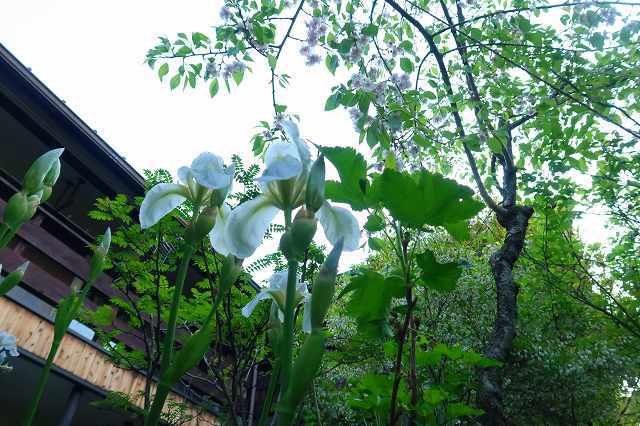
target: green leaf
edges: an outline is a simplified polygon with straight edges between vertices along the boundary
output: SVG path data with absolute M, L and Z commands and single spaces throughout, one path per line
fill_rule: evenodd
M 602 33 L 597 32 L 593 34 L 590 36 L 589 41 L 597 50 L 602 50 L 604 46 L 605 39 Z
M 452 419 L 465 416 L 473 416 L 473 417 L 481 415 L 485 412 L 480 409 L 474 408 L 465 404 L 460 402 L 455 403 L 449 403 L 447 406 L 447 416 Z
M 160 81 L 162 81 L 164 76 L 169 73 L 169 65 L 166 63 L 165 63 L 159 68 L 158 73 L 158 74 Z
M 367 130 L 366 137 L 367 143 L 370 148 L 374 148 L 378 143 L 379 137 L 378 126 L 376 122 L 374 121 Z
M 485 206 L 473 198 L 473 191 L 469 188 L 443 176 L 430 173 L 424 170 L 412 174 L 402 173 L 387 168 L 383 173 L 377 177 L 373 184 L 379 192 L 379 198 L 383 206 L 389 210 L 393 217 L 410 226 L 421 227 L 425 225 L 442 226 L 469 219 L 477 214 Z
M 457 241 L 466 241 L 470 239 L 470 234 L 467 221 L 460 221 L 456 222 L 450 223 L 445 223 L 444 226 L 448 233 Z
M 333 110 L 337 108 L 339 104 L 338 99 L 338 95 L 334 94 L 332 94 L 327 100 L 325 103 L 325 108 L 324 106 L 325 111 L 329 111 Z
M 363 156 L 354 149 L 349 147 L 321 147 L 320 150 L 325 156 L 334 166 L 337 170 L 340 177 L 340 182 L 332 181 L 327 181 L 325 189 L 325 196 L 329 199 L 339 202 L 350 204 L 353 209 L 357 210 L 361 210 L 367 207 L 366 194 L 368 181 L 366 180 L 367 166 L 366 162 Z
M 208 349 L 213 337 L 213 325 L 212 321 L 208 319 L 198 331 L 188 339 L 179 352 L 174 355 L 174 359 L 170 367 L 166 372 L 166 374 L 170 383 L 175 383 L 188 371 L 200 362 Z
M 391 302 L 393 298 L 399 298 L 404 296 L 404 285 L 401 279 L 397 277 L 390 277 L 385 279 L 381 274 L 371 271 L 366 272 L 353 278 L 349 284 L 341 293 L 351 292 L 351 296 L 347 305 L 347 313 L 356 319 L 359 332 L 374 337 L 380 337 L 390 332 L 387 323 L 387 319 L 390 312 Z
M 371 232 L 375 232 L 380 231 L 384 229 L 385 223 L 383 218 L 377 214 L 372 214 L 368 216 L 368 217 L 366 222 L 364 226 L 365 230 Z
M 191 54 L 192 53 L 193 53 L 192 49 L 186 46 L 182 46 L 175 54 L 177 56 L 183 57 Z
M 442 263 L 437 262 L 432 251 L 428 250 L 423 253 L 416 255 L 416 260 L 422 271 L 421 277 L 425 286 L 442 292 L 447 292 L 453 290 L 461 273 L 461 268 L 456 262 Z
M 173 90 L 179 85 L 181 80 L 181 75 L 179 74 L 177 74 L 173 76 L 170 81 L 170 89 Z
M 215 97 L 219 90 L 219 82 L 217 78 L 212 80 L 209 86 L 209 93 L 211 98 Z
M 384 247 L 384 242 L 385 241 L 380 238 L 374 237 L 370 237 L 368 240 L 368 245 L 371 250 L 375 251 L 379 251 L 383 249 Z
M 448 396 L 446 392 L 439 388 L 431 388 L 426 390 L 423 394 L 423 398 L 426 403 L 430 405 L 435 406 L 446 400 Z
M 400 59 L 400 68 L 407 73 L 409 73 L 413 72 L 414 68 L 414 64 L 413 63 L 409 58 L 404 57 Z
M 325 59 L 325 64 L 327 68 L 331 73 L 333 75 L 335 75 L 336 70 L 338 66 L 339 61 L 337 55 L 327 55 Z
M 373 24 L 369 24 L 362 28 L 362 33 L 370 37 L 373 37 L 377 36 L 379 29 L 378 25 Z
M 276 56 L 272 55 L 268 55 L 268 63 L 270 67 L 272 70 L 275 69 L 277 61 L 278 60 Z
M 241 81 L 242 82 L 244 75 L 244 69 L 240 69 L 240 70 L 232 74 L 234 82 L 235 80 L 236 85 L 240 85 Z
M 491 137 L 487 139 L 487 144 L 490 149 L 493 153 L 500 154 L 503 152 L 504 148 L 502 144 L 498 138 L 496 137 Z

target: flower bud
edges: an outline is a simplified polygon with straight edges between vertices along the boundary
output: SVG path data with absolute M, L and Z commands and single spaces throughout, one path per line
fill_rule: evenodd
M 317 229 L 317 221 L 312 212 L 307 211 L 304 207 L 300 209 L 293 222 L 290 231 L 295 249 L 298 254 L 303 254 L 306 250 L 313 239 Z
M 312 290 L 311 307 L 311 324 L 312 330 L 321 329 L 327 313 L 331 305 L 335 291 L 335 284 L 339 259 L 341 255 L 344 240 L 340 239 L 327 257 L 320 270 Z
M 310 169 L 306 189 L 305 200 L 305 204 L 308 210 L 315 212 L 319 210 L 323 204 L 325 199 L 325 167 L 324 156 L 320 155 L 315 161 Z
M 27 195 L 22 191 L 21 191 L 14 194 L 9 200 L 5 208 L 3 219 L 6 226 L 13 230 L 15 230 L 30 218 L 29 214 L 30 210 L 30 206 Z
M 107 228 L 103 237 L 100 245 L 96 249 L 92 258 L 90 262 L 90 268 L 89 281 L 94 281 L 102 272 L 104 267 L 104 263 L 110 247 L 111 239 L 111 233 L 110 228 Z
M 287 231 L 281 236 L 279 244 L 279 249 L 283 254 L 286 259 L 293 259 L 297 257 L 296 251 L 293 242 L 292 236 L 290 231 Z
M 26 217 L 25 222 L 31 219 L 34 215 L 37 209 L 42 202 L 43 190 L 41 190 L 28 196 L 27 201 L 28 199 L 28 212 Z
M 221 273 L 219 288 L 218 297 L 224 297 L 235 282 L 239 275 L 242 270 L 241 261 L 231 254 L 229 254 L 225 259 L 223 265 Z
M 307 336 L 292 369 L 291 375 L 292 381 L 289 386 L 282 405 L 281 412 L 284 417 L 291 416 L 295 413 L 297 407 L 305 396 L 308 389 L 319 370 L 324 352 L 326 338 L 323 332 L 319 330 L 315 330 Z
M 51 197 L 53 189 L 51 186 L 44 185 L 42 188 L 42 191 L 41 202 L 45 202 Z
M 215 224 L 217 209 L 217 207 L 206 207 L 198 216 L 195 221 L 187 232 L 187 236 L 194 244 L 198 242 L 203 238 L 208 235 L 213 228 Z
M 57 181 L 60 175 L 61 163 L 58 157 L 52 164 L 49 170 L 45 176 L 43 182 L 45 186 L 53 187 Z
M 6 294 L 21 281 L 25 274 L 30 262 L 27 261 L 0 281 L 0 297 Z
M 29 194 L 35 193 L 41 190 L 45 182 L 45 178 L 48 178 L 48 186 L 53 186 L 53 184 L 49 184 L 49 182 L 55 183 L 59 174 L 59 158 L 65 149 L 60 148 L 49 151 L 36 159 L 27 171 L 24 178 L 23 189 Z
M 232 185 L 228 185 L 230 186 L 214 190 L 212 192 L 210 200 L 210 207 L 221 207 L 228 194 L 231 191 Z

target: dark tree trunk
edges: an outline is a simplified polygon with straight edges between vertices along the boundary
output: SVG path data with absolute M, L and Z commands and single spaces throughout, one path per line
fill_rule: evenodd
M 515 205 L 507 208 L 506 214 L 497 214 L 497 220 L 506 231 L 505 239 L 500 249 L 491 256 L 490 263 L 496 286 L 496 317 L 493 334 L 484 351 L 484 356 L 505 363 L 511 350 L 516 333 L 517 305 L 518 286 L 513 279 L 513 267 L 522 252 L 529 220 L 533 213 L 533 208 L 526 206 L 519 206 Z M 479 419 L 483 425 L 505 425 L 510 424 L 503 411 L 503 391 L 502 374 L 498 367 L 480 369 L 479 374 L 478 404 L 486 413 Z

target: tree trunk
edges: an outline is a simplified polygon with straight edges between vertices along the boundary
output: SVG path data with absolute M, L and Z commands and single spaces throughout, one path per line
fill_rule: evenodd
M 515 206 L 508 207 L 505 214 L 497 214 L 497 219 L 500 224 L 507 232 L 502 246 L 489 259 L 496 286 L 496 317 L 493 334 L 484 351 L 484 356 L 505 363 L 511 350 L 516 333 L 517 303 L 518 286 L 513 279 L 513 267 L 522 252 L 529 220 L 533 213 L 533 208 L 526 206 Z M 505 425 L 510 424 L 503 411 L 503 388 L 501 369 L 494 367 L 479 369 L 479 381 L 478 402 L 479 406 L 485 413 L 479 420 L 484 425 Z

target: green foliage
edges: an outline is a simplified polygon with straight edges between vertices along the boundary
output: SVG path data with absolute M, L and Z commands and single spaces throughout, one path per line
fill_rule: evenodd
M 450 291 L 454 289 L 459 277 L 461 273 L 461 268 L 456 262 L 438 263 L 432 251 L 426 250 L 425 252 L 417 255 L 416 260 L 422 271 L 421 278 L 425 286 L 440 291 Z
M 352 278 L 347 287 L 342 291 L 341 295 L 346 293 L 353 292 L 346 308 L 348 314 L 357 320 L 359 331 L 367 335 L 377 337 L 393 334 L 386 323 L 391 307 L 391 303 L 394 298 L 400 298 L 404 296 L 404 283 L 400 277 L 394 276 L 386 278 L 382 275 L 373 271 L 367 271 Z

